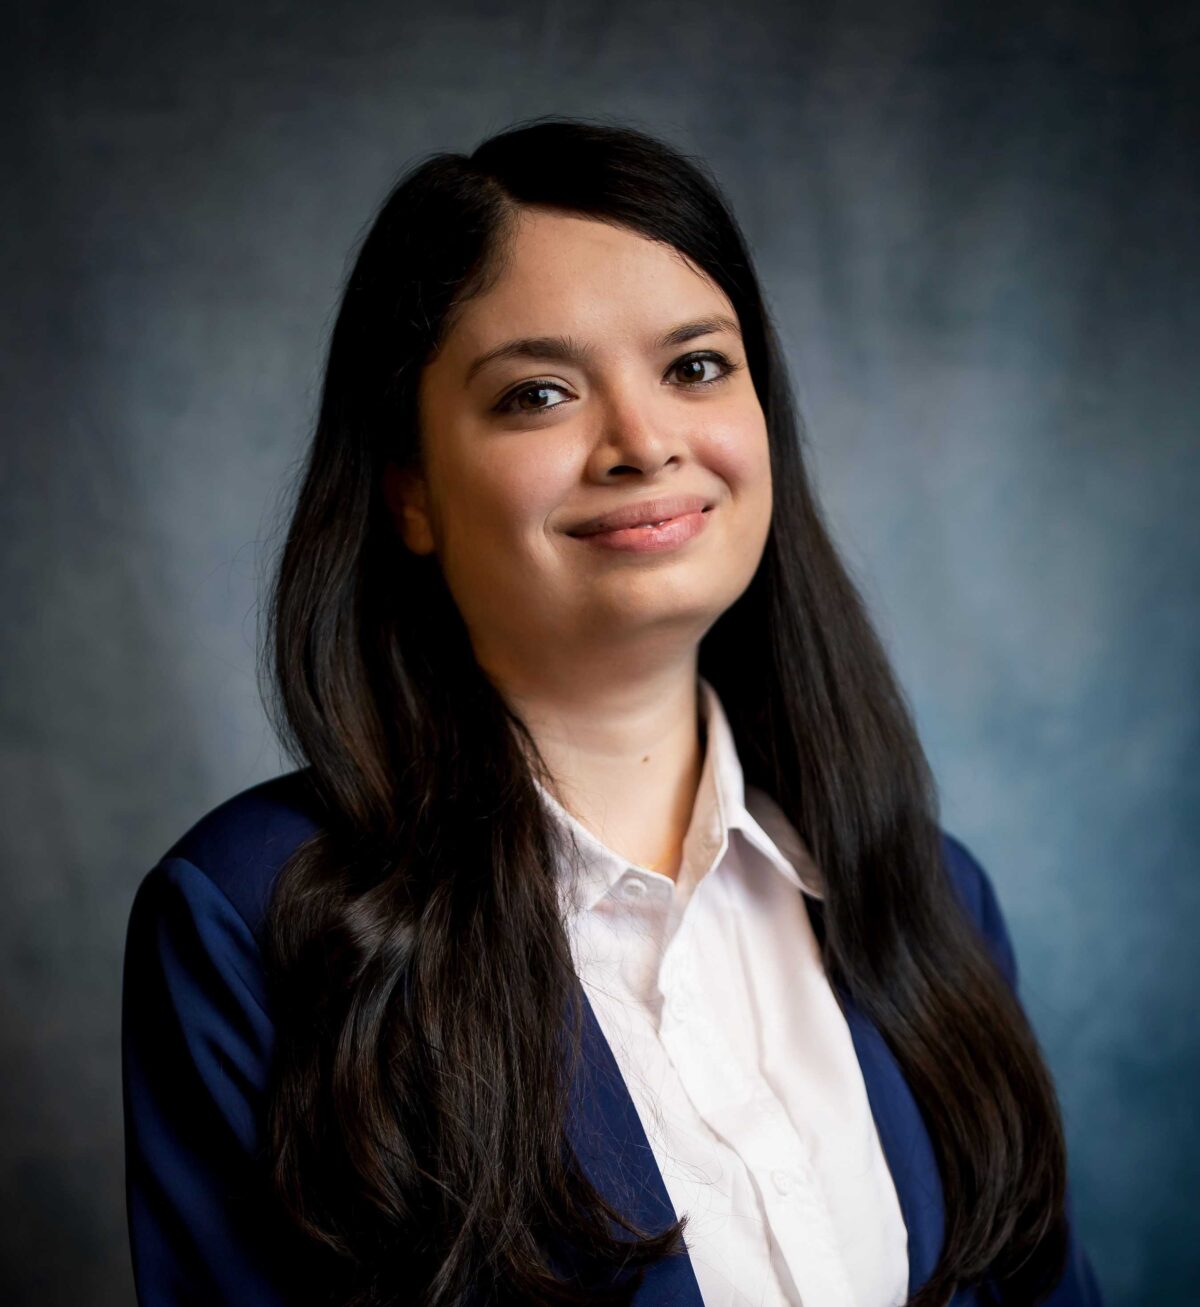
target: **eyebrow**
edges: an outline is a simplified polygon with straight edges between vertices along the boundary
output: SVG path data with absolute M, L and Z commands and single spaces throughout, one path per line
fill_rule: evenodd
M 476 358 L 467 370 L 466 383 L 470 383 L 483 368 L 496 361 L 508 359 L 529 359 L 568 362 L 585 362 L 594 356 L 594 349 L 576 342 L 572 337 L 552 336 L 519 338 L 504 342 Z M 661 336 L 653 345 L 656 351 L 687 342 L 698 337 L 725 331 L 741 338 L 740 328 L 736 320 L 724 315 L 718 315 L 678 325 Z

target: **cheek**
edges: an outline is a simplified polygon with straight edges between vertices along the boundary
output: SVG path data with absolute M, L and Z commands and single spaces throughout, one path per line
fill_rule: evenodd
M 545 442 L 521 441 L 519 437 L 497 446 L 495 454 L 483 459 L 464 473 L 459 489 L 461 518 L 472 531 L 472 549 L 478 553 L 488 552 L 484 562 L 519 568 L 523 548 L 532 540 L 535 546 L 545 533 L 545 523 L 561 505 L 579 471 L 564 456 L 554 457 Z
M 760 415 L 730 431 L 711 449 L 709 467 L 726 485 L 732 511 L 729 520 L 730 565 L 737 569 L 747 566 L 753 558 L 755 567 L 769 534 L 773 507 L 773 494 L 769 439 L 763 419 Z
M 734 495 L 746 501 L 770 492 L 771 476 L 769 443 L 765 423 L 760 411 L 756 410 L 755 415 L 726 425 L 711 434 L 708 443 L 708 461 L 710 469 L 726 483 Z

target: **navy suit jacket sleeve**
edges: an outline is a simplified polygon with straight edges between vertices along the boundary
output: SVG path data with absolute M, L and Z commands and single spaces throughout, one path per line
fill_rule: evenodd
M 943 833 L 943 839 L 949 847 L 951 866 L 960 873 L 956 878 L 972 917 L 976 921 L 996 963 L 1019 1000 L 1018 969 L 1014 947 L 992 883 L 987 873 L 964 845 L 953 837 Z M 1066 1196 L 1066 1213 L 1069 1226 L 1068 1256 L 1064 1272 L 1053 1293 L 1044 1300 L 1045 1307 L 1104 1307 L 1094 1270 L 1079 1237 L 1069 1181 Z M 960 874 L 964 871 L 968 874 L 965 881 Z
M 267 1013 L 259 949 L 249 926 L 215 882 L 185 858 L 167 856 L 142 880 L 131 910 L 126 940 L 122 1021 L 128 1219 L 136 1290 L 141 1307 L 216 1307 L 217 1303 L 274 1307 L 319 1301 L 306 1263 L 312 1256 L 282 1219 L 280 1205 L 270 1192 L 260 1130 L 274 1026 Z

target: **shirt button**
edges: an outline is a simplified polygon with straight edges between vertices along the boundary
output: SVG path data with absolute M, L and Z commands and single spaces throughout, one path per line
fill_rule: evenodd
M 638 899 L 646 895 L 647 887 L 645 880 L 639 876 L 628 875 L 624 880 L 621 891 L 623 897 L 627 899 Z
M 793 1176 L 788 1172 L 781 1169 L 776 1169 L 771 1174 L 771 1178 L 777 1191 L 782 1195 L 786 1195 L 791 1191 L 793 1183 Z

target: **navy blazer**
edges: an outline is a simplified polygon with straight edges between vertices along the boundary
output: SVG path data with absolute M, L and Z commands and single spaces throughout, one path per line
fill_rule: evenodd
M 127 1206 L 135 1282 L 141 1307 L 216 1307 L 294 1307 L 311 1303 L 321 1274 L 309 1245 L 286 1222 L 268 1184 L 263 1146 L 264 1099 L 274 1031 L 260 950 L 271 888 L 288 855 L 317 827 L 303 768 L 246 790 L 209 812 L 177 841 L 141 881 L 131 909 L 125 951 L 122 1023 Z M 584 1082 L 573 1086 L 571 1140 L 593 1184 L 645 1228 L 662 1229 L 676 1216 L 626 1085 L 585 995 Z M 942 1246 L 944 1212 L 938 1167 L 920 1112 L 899 1067 L 877 1029 L 843 993 L 841 999 L 907 1230 L 910 1295 L 929 1278 Z M 963 845 L 943 831 L 945 857 L 958 893 L 1011 985 L 1017 986 L 1012 946 L 989 878 Z M 684 1255 L 662 1261 L 647 1272 L 637 1303 L 703 1307 L 690 1260 Z M 1063 1277 L 1048 1301 L 1054 1307 L 1101 1307 L 1100 1289 L 1075 1230 L 1068 1189 L 1071 1250 Z M 953 1307 L 980 1302 L 974 1290 L 959 1290 Z

